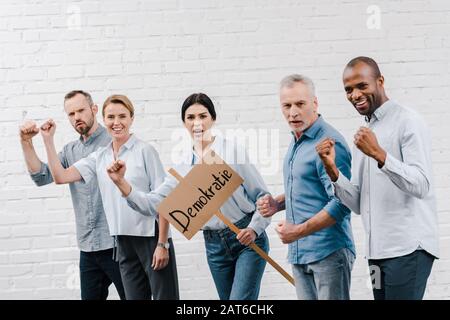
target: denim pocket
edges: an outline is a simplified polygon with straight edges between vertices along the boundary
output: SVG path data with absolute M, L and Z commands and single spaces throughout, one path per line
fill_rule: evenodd
M 269 252 L 269 240 L 265 231 L 262 232 L 255 240 L 255 244 L 257 245 L 266 252 Z

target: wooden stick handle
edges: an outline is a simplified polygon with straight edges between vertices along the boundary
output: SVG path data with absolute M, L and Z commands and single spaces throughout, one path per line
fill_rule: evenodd
M 167 171 L 173 176 L 180 182 L 184 179 L 175 169 L 171 168 Z
M 263 250 L 253 242 L 249 246 L 265 260 L 270 264 L 293 285 L 295 286 L 295 283 L 293 277 L 289 274 L 276 262 Z M 220 210 L 215 215 L 231 229 L 235 234 L 239 234 L 240 230 L 240 229 L 231 222 L 227 217 L 222 214 Z
M 296 286 L 293 277 L 288 273 L 276 262 L 263 250 L 253 242 L 249 246 L 258 254 L 271 265 L 293 285 Z M 236 234 L 239 234 L 240 229 L 235 225 L 219 210 L 215 215 Z M 177 171 L 171 168 L 167 171 L 172 175 L 179 181 L 183 181 L 183 178 Z

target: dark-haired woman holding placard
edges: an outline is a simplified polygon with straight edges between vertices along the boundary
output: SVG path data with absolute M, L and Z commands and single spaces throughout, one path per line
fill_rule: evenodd
M 248 246 L 252 241 L 265 251 L 269 251 L 269 244 L 265 229 L 270 223 L 270 218 L 264 218 L 257 212 L 256 201 L 269 192 L 260 174 L 249 160 L 247 154 L 243 148 L 219 135 L 213 135 L 211 131 L 216 119 L 216 111 L 210 98 L 201 92 L 189 96 L 184 102 L 181 109 L 181 118 L 192 139 L 192 143 L 181 156 L 176 166 L 176 170 L 183 176 L 187 174 L 195 164 L 208 163 L 208 156 L 212 150 L 237 172 L 244 179 L 243 183 L 224 204 L 221 208 L 222 213 L 241 230 L 237 236 L 220 220 L 215 215 L 203 226 L 203 232 L 208 263 L 220 300 L 258 300 L 260 285 L 266 262 Z M 118 172 L 110 173 L 111 178 L 119 188 L 131 207 L 140 212 L 155 212 L 159 204 L 173 189 L 177 184 L 175 178 L 168 176 L 163 184 L 157 189 L 149 193 L 139 192 L 122 177 L 124 162 L 117 162 L 115 168 Z

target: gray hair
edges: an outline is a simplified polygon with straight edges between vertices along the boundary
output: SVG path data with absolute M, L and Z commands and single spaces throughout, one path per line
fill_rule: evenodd
M 280 90 L 284 87 L 288 87 L 289 88 L 293 86 L 297 83 L 301 83 L 307 86 L 311 92 L 312 96 L 315 96 L 315 87 L 313 81 L 308 77 L 303 75 L 297 74 L 292 74 L 283 78 L 280 83 Z

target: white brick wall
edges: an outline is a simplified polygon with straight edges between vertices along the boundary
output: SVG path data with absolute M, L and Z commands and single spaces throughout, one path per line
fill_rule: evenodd
M 371 55 L 381 64 L 389 96 L 423 114 L 432 129 L 434 169 L 440 221 L 441 257 L 434 266 L 426 295 L 428 299 L 450 299 L 450 199 L 450 138 L 446 126 L 450 119 L 448 104 L 450 97 L 450 34 L 450 3 L 444 0 L 346 1 L 328 0 L 324 1 L 256 0 L 190 0 L 66 1 L 48 0 L 36 1 L 2 0 L 0 4 L 0 241 L 0 299 L 79 299 L 77 276 L 78 251 L 76 247 L 74 219 L 67 185 L 36 188 L 27 175 L 18 141 L 17 127 L 25 117 L 41 121 L 51 116 L 59 123 L 56 143 L 58 147 L 76 137 L 62 110 L 62 96 L 70 90 L 80 88 L 90 91 L 99 105 L 111 93 L 123 93 L 129 96 L 137 108 L 134 132 L 157 147 L 165 164 L 170 165 L 170 139 L 173 129 L 180 127 L 179 111 L 183 98 L 195 91 L 204 91 L 214 98 L 218 106 L 218 128 L 280 129 L 279 148 L 273 151 L 282 159 L 290 135 L 278 109 L 277 85 L 282 76 L 294 72 L 305 73 L 315 79 L 322 114 L 349 139 L 362 121 L 345 99 L 341 82 L 341 74 L 344 64 L 355 55 Z M 182 299 L 209 299 L 217 297 L 206 263 L 201 235 L 188 242 L 174 231 Z M 352 299 L 371 299 L 371 293 L 366 284 L 367 270 L 362 248 L 364 237 L 359 217 L 354 217 L 353 224 L 358 253 L 353 273 Z M 295 299 L 294 289 L 268 265 L 263 281 L 261 299 Z M 286 247 L 281 244 L 272 228 L 282 215 L 269 228 L 272 256 L 290 271 L 285 261 Z M 368 5 L 377 5 L 381 11 L 381 29 L 367 29 Z M 277 173 L 264 176 L 275 194 L 282 191 L 280 166 Z M 46 156 L 39 137 L 35 144 L 41 157 Z

